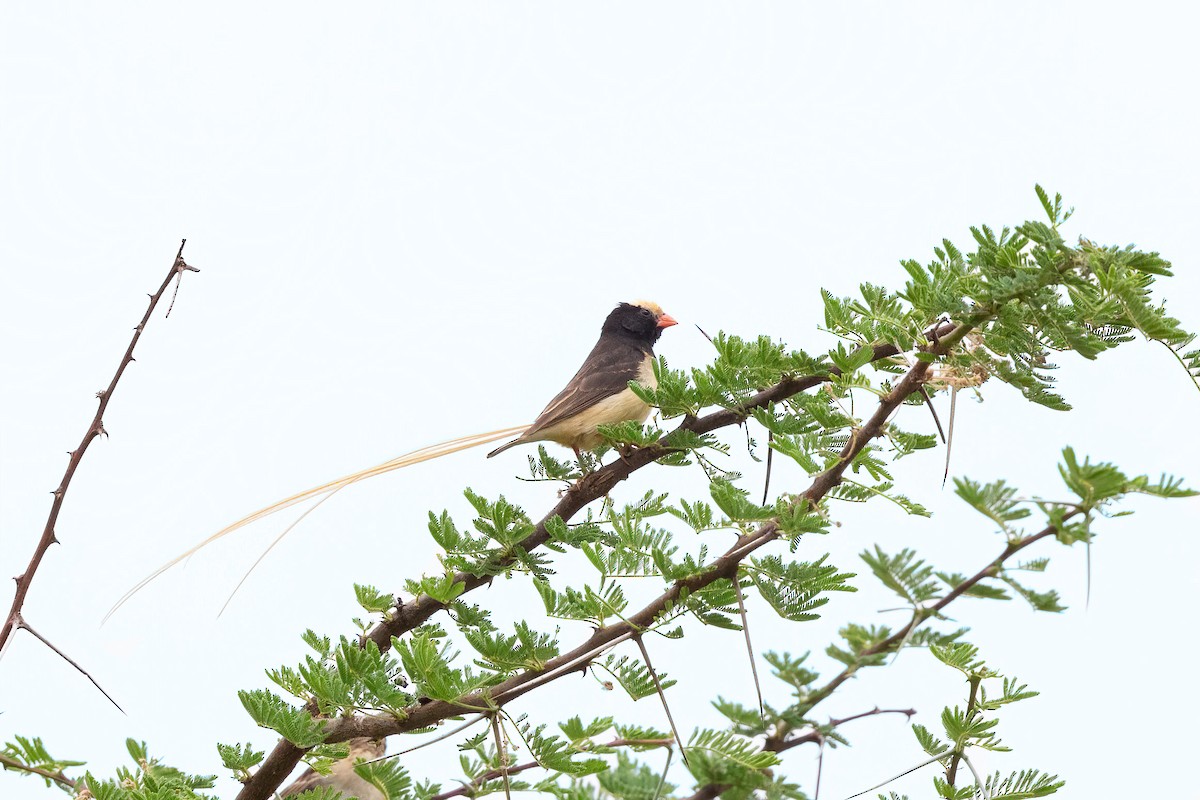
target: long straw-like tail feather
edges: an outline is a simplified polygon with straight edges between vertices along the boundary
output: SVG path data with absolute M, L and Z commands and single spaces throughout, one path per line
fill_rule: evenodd
M 284 509 L 325 494 L 318 504 L 342 489 L 358 481 L 516 435 L 526 431 L 528 424 L 463 437 L 416 450 L 383 463 L 322 484 L 279 501 L 252 513 L 216 532 L 185 552 L 165 563 L 140 581 L 120 598 L 102 619 L 102 625 L 134 595 L 166 571 L 210 544 L 247 525 Z M 291 525 L 268 547 L 268 552 L 305 516 L 317 506 L 314 506 Z M 250 569 L 251 570 L 261 562 L 262 556 Z

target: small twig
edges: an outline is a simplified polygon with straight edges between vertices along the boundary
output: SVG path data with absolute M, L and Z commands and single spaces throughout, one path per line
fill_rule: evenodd
M 970 685 L 969 696 L 964 719 L 969 723 L 974 716 L 977 709 L 976 703 L 977 693 L 982 679 L 972 674 L 969 678 Z M 947 771 L 947 783 L 954 788 L 956 780 L 958 763 L 959 759 L 964 757 L 962 751 L 956 750 L 951 759 Z
M 28 623 L 19 613 L 17 627 L 27 631 L 73 667 L 85 677 L 123 714 L 126 714 L 121 707 L 103 687 L 85 669 L 32 627 Z
M 129 364 L 133 362 L 133 352 L 150 317 L 170 282 L 181 274 L 182 270 L 198 271 L 184 263 L 182 253 L 186 242 L 186 238 L 181 244 L 169 272 L 157 292 L 151 295 L 147 309 L 137 326 L 113 377 L 106 388 L 97 393 L 99 404 L 79 446 L 71 452 L 69 462 L 62 479 L 53 493 L 53 502 L 41 536 L 28 565 L 22 573 L 16 577 L 16 589 L 10 610 L 0 630 L 0 657 L 5 652 L 13 634 L 21 626 L 21 612 L 36 572 L 50 546 L 58 541 L 56 534 L 56 524 L 67 492 L 78 467 L 91 442 L 100 435 L 107 435 L 103 423 L 103 417 L 117 385 Z
M 673 735 L 678 744 L 681 756 L 685 766 L 689 766 L 686 750 L 676 725 L 659 678 L 655 669 L 652 664 L 648 651 L 640 634 L 633 637 L 639 648 L 653 681 L 667 718 Z
M 765 722 L 765 714 L 763 697 L 759 677 L 757 672 L 755 655 L 750 635 L 743 593 L 739 579 L 736 575 L 733 581 L 736 593 L 745 642 L 756 693 L 760 718 Z
M 39 776 L 57 783 L 61 786 L 72 789 L 76 788 L 76 782 L 64 775 L 61 771 L 53 772 L 31 765 L 24 764 L 0 753 L 0 765 L 6 770 L 20 771 Z

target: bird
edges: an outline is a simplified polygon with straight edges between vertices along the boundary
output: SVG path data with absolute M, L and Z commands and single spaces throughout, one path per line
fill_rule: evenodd
M 349 740 L 350 751 L 347 757 L 333 763 L 329 774 L 323 775 L 310 768 L 280 793 L 282 797 L 290 797 L 315 788 L 326 786 L 334 789 L 347 798 L 358 798 L 358 800 L 386 800 L 384 793 L 376 786 L 360 777 L 354 770 L 355 764 L 361 761 L 367 761 L 381 757 L 387 748 L 384 739 L 357 738 Z
M 658 387 L 653 368 L 653 347 L 666 328 L 677 324 L 676 320 L 651 301 L 640 300 L 630 303 L 620 302 L 604 321 L 599 339 L 575 375 L 558 395 L 554 397 L 528 429 L 511 441 L 488 453 L 488 459 L 518 445 L 540 441 L 550 441 L 571 448 L 582 464 L 581 451 L 594 449 L 604 441 L 597 427 L 628 421 L 643 422 L 648 416 L 651 408 L 628 387 L 632 380 L 651 389 Z
M 582 466 L 581 451 L 595 448 L 603 442 L 597 427 L 630 420 L 645 421 L 651 409 L 627 386 L 631 380 L 655 389 L 657 382 L 653 369 L 653 347 L 664 330 L 679 323 L 656 304 L 645 300 L 618 304 L 602 324 L 600 338 L 574 377 L 532 424 L 510 427 L 461 437 L 416 450 L 382 463 L 327 482 L 275 502 L 228 525 L 154 570 L 122 595 L 103 617 L 102 624 L 143 588 L 171 568 L 202 549 L 249 524 L 287 508 L 311 500 L 315 501 L 274 539 L 241 579 L 233 593 L 281 540 L 312 511 L 345 488 L 366 479 L 496 441 L 519 433 L 518 437 L 487 454 L 489 458 L 515 446 L 536 441 L 553 441 L 573 449 Z

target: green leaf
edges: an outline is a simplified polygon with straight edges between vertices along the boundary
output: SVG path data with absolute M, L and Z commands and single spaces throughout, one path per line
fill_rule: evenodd
M 616 656 L 610 653 L 603 662 L 597 661 L 596 665 L 612 675 L 634 701 L 658 694 L 653 678 L 648 668 L 638 659 L 628 656 Z M 666 673 L 659 672 L 658 677 L 664 691 L 675 684 L 675 680 L 666 678 Z
M 710 482 L 710 492 L 715 503 L 732 521 L 757 521 L 769 519 L 774 515 L 773 509 L 757 505 L 751 502 L 746 491 L 725 480 L 719 479 Z
M 275 731 L 298 747 L 308 748 L 322 742 L 324 721 L 315 719 L 305 711 L 291 706 L 269 690 L 240 690 L 238 695 L 244 707 L 256 724 Z
M 760 594 L 781 617 L 793 621 L 807 621 L 819 618 L 816 610 L 829 601 L 821 594 L 833 591 L 857 591 L 845 581 L 855 576 L 851 573 L 838 573 L 836 566 L 824 564 L 826 555 L 813 562 L 792 562 L 785 565 L 779 556 L 768 556 L 753 560 L 744 568 Z
M 249 776 L 249 771 L 263 760 L 265 752 L 254 750 L 250 742 L 243 745 L 233 745 L 217 744 L 217 749 L 224 766 L 235 773 L 235 777 L 241 780 Z
M 353 584 L 357 601 L 367 612 L 382 613 L 396 605 L 396 598 L 389 593 L 380 591 L 373 586 L 367 585 Z
M 905 548 L 892 557 L 888 555 L 876 544 L 874 553 L 865 551 L 859 555 L 868 565 L 879 580 L 911 605 L 918 607 L 928 601 L 940 596 L 938 585 L 932 579 L 935 571 L 922 560 L 917 558 L 914 551 Z
M 398 800 L 409 797 L 412 784 L 412 779 L 397 759 L 383 760 L 357 764 L 354 768 L 355 773 L 361 778 L 371 784 L 382 793 L 384 800 Z

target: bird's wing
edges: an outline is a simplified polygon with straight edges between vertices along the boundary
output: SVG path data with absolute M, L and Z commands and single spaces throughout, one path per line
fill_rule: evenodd
M 615 395 L 627 389 L 630 381 L 637 378 L 640 367 L 649 355 L 637 347 L 601 340 L 589 355 L 576 374 L 567 385 L 547 406 L 520 439 L 529 440 L 530 436 L 578 414 L 604 399 Z
M 322 776 L 310 768 L 281 792 L 281 797 L 290 797 L 326 784 L 322 780 Z

